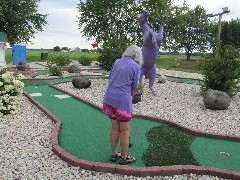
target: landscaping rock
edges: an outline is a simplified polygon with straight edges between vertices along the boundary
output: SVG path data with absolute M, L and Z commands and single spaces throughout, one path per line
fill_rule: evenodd
M 79 73 L 80 72 L 80 68 L 77 64 L 73 64 L 69 66 L 68 71 L 70 73 Z
M 31 79 L 32 78 L 36 78 L 37 75 L 33 72 L 30 74 Z
M 85 89 L 90 87 L 91 83 L 92 82 L 88 79 L 86 79 L 82 77 L 77 77 L 79 78 L 73 78 L 72 83 L 74 87 L 78 89 L 82 89 L 85 88 Z
M 228 108 L 230 104 L 231 100 L 230 96 L 225 92 L 220 91 L 216 90 L 209 90 L 205 92 L 204 97 L 204 104 L 207 109 L 218 110 L 224 110 Z
M 160 83 L 165 83 L 167 81 L 167 77 L 163 75 L 161 75 L 158 80 L 157 82 Z

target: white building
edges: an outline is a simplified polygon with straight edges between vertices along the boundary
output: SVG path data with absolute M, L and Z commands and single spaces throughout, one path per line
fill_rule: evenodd
M 76 47 L 74 47 L 70 49 L 70 52 L 79 52 L 80 50 L 80 48 Z
M 3 66 L 7 65 L 6 64 L 5 57 L 5 50 L 7 49 L 5 43 L 9 42 L 8 41 L 6 33 L 2 32 L 0 32 L 0 67 Z

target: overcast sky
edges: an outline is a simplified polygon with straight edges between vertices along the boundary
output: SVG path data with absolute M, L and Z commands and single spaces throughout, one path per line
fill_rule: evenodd
M 56 46 L 72 48 L 74 47 L 78 47 L 82 49 L 92 49 L 91 45 L 95 41 L 87 41 L 87 38 L 82 36 L 79 29 L 77 20 L 78 20 L 76 16 L 78 15 L 77 9 L 77 5 L 79 2 L 79 0 L 42 0 L 39 4 L 39 13 L 48 14 L 47 20 L 48 24 L 43 28 L 44 32 L 39 32 L 35 35 L 35 39 L 32 39 L 32 43 L 26 44 L 27 48 L 47 48 L 51 49 Z M 223 20 L 228 20 L 234 18 L 240 18 L 240 0 L 203 0 L 196 2 L 196 0 L 186 0 L 186 3 L 193 9 L 197 4 L 202 5 L 206 9 L 207 13 L 211 13 L 216 14 L 222 12 L 222 7 L 229 7 L 230 13 L 223 15 Z M 175 0 L 178 4 L 182 4 L 185 0 Z

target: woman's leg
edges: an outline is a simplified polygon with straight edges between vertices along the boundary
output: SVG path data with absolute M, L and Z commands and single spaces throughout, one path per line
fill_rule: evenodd
M 117 154 L 117 150 L 116 150 L 118 142 L 120 129 L 120 125 L 119 121 L 115 120 L 111 120 L 112 124 L 112 127 L 110 133 L 110 141 L 111 143 L 112 155 L 116 155 Z
M 120 142 L 121 148 L 122 158 L 126 158 L 128 153 L 129 142 L 130 132 L 130 122 L 120 122 Z

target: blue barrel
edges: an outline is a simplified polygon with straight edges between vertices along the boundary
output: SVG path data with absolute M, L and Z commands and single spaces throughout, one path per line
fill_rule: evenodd
M 13 65 L 19 64 L 17 63 L 20 61 L 21 61 L 25 64 L 27 64 L 26 57 L 26 46 L 21 44 L 16 44 L 12 46 L 12 53 Z

